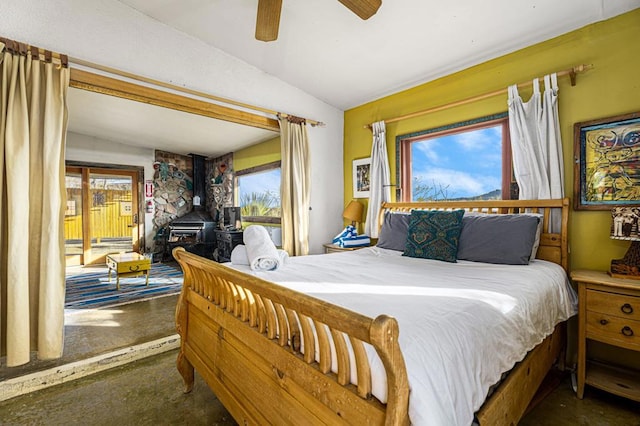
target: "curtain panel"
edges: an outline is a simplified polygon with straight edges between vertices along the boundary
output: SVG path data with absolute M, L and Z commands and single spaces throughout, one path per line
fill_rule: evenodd
M 282 216 L 281 220 L 282 236 L 282 248 L 292 256 L 307 255 L 309 251 L 309 218 L 310 196 L 310 169 L 309 146 L 306 124 L 304 120 L 296 117 L 279 117 L 281 133 L 281 204 Z
M 514 174 L 520 190 L 520 200 L 564 198 L 564 179 L 562 145 L 559 122 L 558 109 L 558 95 L 557 74 L 544 75 L 545 91 L 541 96 L 538 79 L 533 79 L 533 93 L 531 99 L 525 103 L 519 95 L 517 85 L 513 85 L 508 88 L 509 124 L 513 156 Z M 561 215 L 555 208 L 551 213 L 550 226 L 550 232 L 557 232 L 560 228 Z
M 371 156 L 370 181 L 370 193 L 365 224 L 364 232 L 372 238 L 377 238 L 379 229 L 379 213 L 382 202 L 387 202 L 391 200 L 390 195 L 390 170 L 387 152 L 386 141 L 386 129 L 384 120 L 372 124 L 373 136 Z
M 1 302 L 0 343 L 8 367 L 24 364 L 30 361 L 31 352 L 36 351 L 38 359 L 53 359 L 61 356 L 63 347 L 65 279 L 64 266 L 64 210 L 65 204 L 64 155 L 67 121 L 66 95 L 69 84 L 69 70 L 64 66 L 41 60 L 35 55 L 10 53 L 0 42 L 0 171 L 0 288 Z

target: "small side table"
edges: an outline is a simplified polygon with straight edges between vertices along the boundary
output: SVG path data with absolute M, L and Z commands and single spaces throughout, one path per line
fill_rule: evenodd
M 131 253 L 110 254 L 106 256 L 106 262 L 108 269 L 108 280 L 111 281 L 111 273 L 113 270 L 116 274 L 116 287 L 118 291 L 120 288 L 120 277 L 131 277 L 146 274 L 146 286 L 148 286 L 149 274 L 151 267 L 151 259 L 144 256 L 138 253 L 130 252 Z
M 578 399 L 583 399 L 585 384 L 593 386 L 614 394 L 640 402 L 640 373 L 600 362 L 588 360 L 587 345 L 590 340 L 598 341 L 614 347 L 623 348 L 640 353 L 640 284 L 637 280 L 614 278 L 602 271 L 578 270 L 571 272 L 571 277 L 578 287 L 579 300 L 577 394 Z
M 369 246 L 351 247 L 341 247 L 335 244 L 329 243 L 324 243 L 323 246 L 325 250 L 325 253 L 332 253 L 348 251 L 352 251 L 368 247 Z

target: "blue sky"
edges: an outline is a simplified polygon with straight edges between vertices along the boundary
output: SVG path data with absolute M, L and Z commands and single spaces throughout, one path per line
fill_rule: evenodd
M 412 143 L 412 176 L 431 186 L 434 182 L 439 183 L 444 187 L 448 185 L 446 190 L 447 198 L 469 197 L 483 194 L 501 188 L 502 146 L 502 126 L 497 126 L 418 142 Z M 239 197 L 246 193 L 259 193 L 270 191 L 279 195 L 281 174 L 280 168 L 240 177 Z
M 262 193 L 267 191 L 271 191 L 279 196 L 280 192 L 280 183 L 281 177 L 280 168 L 243 176 L 238 179 L 240 184 L 239 187 L 239 198 L 241 199 L 243 194 L 249 194 L 254 192 L 258 193 Z
M 502 154 L 501 150 L 502 130 L 501 126 L 497 126 L 412 143 L 412 171 L 413 183 L 417 179 L 430 186 L 449 186 L 446 190 L 447 198 L 469 197 L 483 194 L 501 188 L 501 171 Z

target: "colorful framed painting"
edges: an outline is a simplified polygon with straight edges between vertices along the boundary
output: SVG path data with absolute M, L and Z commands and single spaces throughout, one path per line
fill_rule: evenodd
M 353 198 L 368 198 L 370 194 L 370 177 L 371 157 L 353 160 Z
M 640 112 L 574 124 L 574 209 L 579 210 L 609 210 L 613 207 L 620 206 L 640 205 Z

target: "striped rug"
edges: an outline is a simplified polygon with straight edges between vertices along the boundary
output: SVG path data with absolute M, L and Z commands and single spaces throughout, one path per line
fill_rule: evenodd
M 65 309 L 88 309 L 119 305 L 179 293 L 182 287 L 183 277 L 181 270 L 166 264 L 154 263 L 151 268 L 148 288 L 145 284 L 145 275 L 120 279 L 120 290 L 116 290 L 116 275 L 112 273 L 111 283 L 108 280 L 107 267 L 100 271 L 85 273 L 78 271 L 66 274 L 66 286 Z

